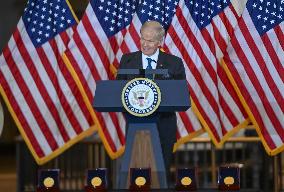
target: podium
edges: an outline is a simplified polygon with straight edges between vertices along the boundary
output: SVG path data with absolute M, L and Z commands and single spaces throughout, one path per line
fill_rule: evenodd
M 164 112 L 171 112 L 186 111 L 190 106 L 189 93 L 186 80 L 153 80 L 159 87 L 161 94 L 161 102 L 155 113 L 145 117 L 137 117 L 126 112 L 123 106 L 121 98 L 122 91 L 128 80 L 108 80 L 106 81 L 98 81 L 97 84 L 93 106 L 98 112 L 125 112 L 127 124 L 126 144 L 125 151 L 122 158 L 122 164 L 119 173 L 119 189 L 127 189 L 130 185 L 130 176 L 129 169 L 134 167 L 139 168 L 150 168 L 151 172 L 151 188 L 155 188 L 160 189 L 167 188 L 167 184 L 165 168 L 157 126 L 158 114 Z

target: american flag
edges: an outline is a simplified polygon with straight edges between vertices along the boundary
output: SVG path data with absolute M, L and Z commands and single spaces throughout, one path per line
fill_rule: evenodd
M 266 150 L 270 155 L 274 155 L 282 151 L 284 146 L 284 75 L 284 37 L 283 33 L 284 27 L 284 0 L 249 0 L 242 16 L 234 33 L 224 58 L 226 70 L 235 84 L 239 94 L 244 104 L 253 123 L 257 129 L 257 131 L 262 140 Z
M 234 28 L 237 24 L 238 15 L 232 3 L 228 0 L 181 0 L 177 8 L 176 13 L 167 34 L 165 42 L 167 49 L 172 53 L 183 58 L 186 68 L 187 79 L 189 86 L 193 107 L 187 112 L 190 119 L 194 112 L 209 135 L 215 145 L 219 146 L 223 144 L 226 139 L 248 123 L 247 115 L 240 102 L 238 97 L 219 62 L 219 60 L 223 55 L 229 41 Z
M 42 164 L 59 154 L 84 137 L 92 133 L 93 129 L 89 126 L 93 124 L 91 116 L 85 104 L 78 88 L 68 68 L 61 58 L 61 56 L 67 45 L 73 33 L 72 27 L 77 24 L 68 3 L 64 0 L 29 0 L 22 16 L 19 21 L 16 29 L 4 50 L 0 58 L 0 91 L 12 116 L 31 152 L 38 163 Z
M 96 80 L 102 80 L 113 79 L 121 57 L 123 53 L 135 51 L 139 49 L 140 45 L 140 30 L 142 23 L 148 20 L 158 20 L 167 29 L 175 12 L 175 8 L 178 4 L 178 0 L 125 0 L 121 1 L 113 0 L 91 0 L 81 21 L 78 25 L 72 39 L 68 45 L 69 49 L 65 53 L 67 62 L 73 65 L 74 69 L 78 72 L 78 79 L 80 79 L 85 90 L 85 94 L 89 99 L 89 106 L 92 101 L 96 87 Z M 94 117 L 95 121 L 99 128 L 99 133 L 111 158 L 116 158 L 123 152 L 125 141 L 125 121 L 121 113 L 96 113 Z M 178 131 L 179 145 L 182 141 L 182 136 L 189 137 L 189 133 L 196 133 L 192 127 L 187 127 L 186 123 L 190 121 L 189 117 L 185 113 L 181 113 L 185 121 L 178 120 L 180 126 Z M 197 127 L 196 130 L 200 130 L 200 123 L 196 120 L 194 124 Z

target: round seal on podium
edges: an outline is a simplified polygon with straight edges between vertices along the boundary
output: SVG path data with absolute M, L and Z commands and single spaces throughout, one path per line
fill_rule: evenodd
M 142 117 L 148 116 L 155 112 L 159 106 L 161 101 L 161 93 L 159 88 L 156 83 L 149 79 L 145 78 L 135 78 L 127 83 L 123 89 L 121 97 L 124 108 L 131 114 L 135 116 Z

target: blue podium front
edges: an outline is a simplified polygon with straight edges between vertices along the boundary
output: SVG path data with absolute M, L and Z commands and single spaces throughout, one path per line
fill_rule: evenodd
M 121 98 L 122 91 L 128 81 L 124 80 L 115 80 L 111 81 L 101 81 L 97 82 L 96 91 L 93 106 L 98 112 L 124 112 L 127 122 L 127 130 L 125 151 L 122 158 L 122 162 L 118 176 L 119 180 L 118 183 L 120 189 L 128 189 L 131 184 L 130 181 L 130 168 L 149 168 L 151 172 L 151 189 L 163 189 L 167 188 L 166 174 L 160 141 L 157 126 L 157 113 L 162 112 L 171 112 L 186 111 L 190 106 L 189 92 L 187 86 L 187 82 L 184 80 L 158 80 L 154 81 L 159 87 L 161 94 L 161 101 L 157 111 L 148 116 L 138 117 L 128 113 L 123 106 Z

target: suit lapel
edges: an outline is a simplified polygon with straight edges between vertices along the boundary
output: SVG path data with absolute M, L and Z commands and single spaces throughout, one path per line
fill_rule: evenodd
M 134 60 L 133 61 L 133 66 L 136 66 L 133 68 L 139 69 L 143 69 L 142 58 L 142 52 L 140 51 L 139 50 L 135 56 Z
M 156 69 L 161 69 L 165 68 L 164 63 L 165 65 L 164 58 L 164 53 L 160 50 L 159 49 L 159 54 L 157 62 L 157 66 Z
M 140 51 L 139 50 L 133 58 L 132 64 L 133 68 L 142 69 L 143 69 L 142 58 L 142 52 Z M 160 69 L 166 68 L 165 64 L 165 60 L 164 53 L 160 50 L 159 49 L 159 54 L 157 62 L 157 67 L 155 68 Z

